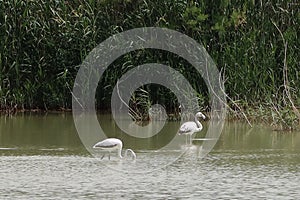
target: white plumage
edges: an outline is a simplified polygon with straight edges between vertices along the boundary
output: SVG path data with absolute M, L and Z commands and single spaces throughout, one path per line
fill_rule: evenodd
M 189 142 L 191 145 L 192 138 L 191 140 L 192 134 L 193 134 L 202 130 L 203 128 L 202 124 L 199 122 L 198 118 L 200 117 L 204 119 L 205 119 L 205 115 L 200 112 L 197 112 L 195 116 L 195 121 L 189 121 L 182 124 L 178 131 L 178 134 L 181 135 L 186 135 L 186 137 L 189 136 Z
M 109 159 L 110 159 L 110 152 L 117 150 L 118 155 L 120 158 L 124 158 L 123 157 L 121 153 L 122 152 L 123 144 L 121 140 L 116 138 L 108 138 L 104 140 L 97 143 L 92 147 L 96 149 L 101 149 L 107 151 Z M 126 157 L 129 151 L 132 155 L 133 159 L 136 159 L 136 155 L 133 150 L 129 149 L 126 149 L 125 151 L 125 155 Z M 106 155 L 104 154 L 101 159 Z

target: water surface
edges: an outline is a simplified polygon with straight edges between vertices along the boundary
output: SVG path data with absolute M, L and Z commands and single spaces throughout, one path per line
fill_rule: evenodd
M 90 155 L 82 145 L 76 131 L 71 114 L 50 114 L 46 115 L 30 114 L 11 116 L 13 117 L 0 116 L 0 199 L 125 199 L 217 199 L 256 199 L 260 198 L 275 199 L 298 199 L 300 195 L 300 132 L 282 133 L 274 131 L 270 128 L 258 125 L 251 128 L 246 124 L 235 122 L 226 123 L 222 135 L 214 149 L 203 159 L 197 158 L 197 151 L 201 146 L 201 142 L 196 142 L 178 159 L 177 152 L 167 151 L 160 152 L 156 148 L 156 143 L 169 138 L 159 137 L 153 137 L 148 141 L 138 142 L 124 137 L 127 146 L 135 150 L 137 154 L 137 160 L 126 159 L 120 160 L 113 153 L 110 160 L 106 157 L 101 160 Z M 109 137 L 123 137 L 109 116 L 100 116 L 102 126 L 109 131 Z M 175 122 L 167 122 L 165 131 L 172 133 L 177 130 L 179 124 Z M 136 173 L 135 167 L 139 166 L 139 171 L 148 170 L 150 164 L 156 163 L 158 170 L 148 173 Z M 168 166 L 164 166 L 165 160 L 177 160 Z M 185 148 L 185 137 L 180 141 Z M 126 169 L 124 173 L 113 169 Z M 207 128 L 207 123 L 204 123 L 204 133 Z M 201 133 L 195 137 L 202 137 Z

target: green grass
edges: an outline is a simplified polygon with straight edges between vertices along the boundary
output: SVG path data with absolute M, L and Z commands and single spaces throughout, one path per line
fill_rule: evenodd
M 299 57 L 300 39 L 300 4 L 296 1 L 271 0 L 263 1 L 248 1 L 244 0 L 236 2 L 226 0 L 208 1 L 188 1 L 176 0 L 158 1 L 140 0 L 134 1 L 130 0 L 98 1 L 86 0 L 64 1 L 50 1 L 0 0 L 0 109 L 5 111 L 15 109 L 39 109 L 46 110 L 71 108 L 71 90 L 79 66 L 89 52 L 101 42 L 114 34 L 134 28 L 154 26 L 170 28 L 181 32 L 202 43 L 216 63 L 219 69 L 223 71 L 226 79 L 225 85 L 228 96 L 250 116 L 258 113 L 246 110 L 265 108 L 271 112 L 262 112 L 275 121 L 280 121 L 291 126 L 298 123 L 284 86 L 284 64 L 287 68 L 291 100 L 299 110 L 300 100 L 300 61 Z M 110 96 L 118 78 L 127 71 L 140 64 L 157 62 L 169 65 L 181 72 L 188 79 L 199 94 L 199 102 L 201 107 L 207 107 L 209 100 L 207 96 L 207 89 L 203 81 L 198 81 L 193 69 L 186 61 L 171 53 L 149 50 L 141 50 L 123 56 L 114 62 L 104 74 L 99 84 L 97 95 L 98 109 L 108 109 L 110 105 Z M 175 109 L 177 100 L 173 94 L 163 88 L 154 89 L 149 86 L 143 88 L 149 93 L 152 102 L 162 101 L 170 112 Z M 287 42 L 286 63 L 284 63 L 285 57 L 285 49 L 283 38 Z M 275 24 L 282 33 L 282 38 Z

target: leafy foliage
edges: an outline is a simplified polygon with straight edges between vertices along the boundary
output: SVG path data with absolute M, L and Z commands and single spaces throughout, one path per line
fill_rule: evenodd
M 207 0 L 199 1 L 168 0 L 164 1 L 136 0 L 116 0 L 110 1 L 106 0 L 96 1 L 92 0 L 54 1 L 0 0 L 0 108 L 5 110 L 13 108 L 24 109 L 57 109 L 62 108 L 66 109 L 71 107 L 71 90 L 78 67 L 88 53 L 98 44 L 113 34 L 139 27 L 159 26 L 176 30 L 188 35 L 203 44 L 218 66 L 225 73 L 227 94 L 233 99 L 245 102 L 250 106 L 260 104 L 266 105 L 270 101 L 276 104 L 280 104 L 284 98 L 283 83 L 284 46 L 281 38 L 273 23 L 277 24 L 288 44 L 287 59 L 289 82 L 293 98 L 299 107 L 300 95 L 299 56 L 300 4 L 296 1 L 268 0 L 264 1 L 239 1 L 219 0 L 212 2 Z M 117 80 L 123 73 L 137 65 L 147 62 L 158 62 L 167 64 L 184 74 L 199 93 L 203 108 L 207 105 L 209 100 L 205 98 L 207 91 L 205 84 L 195 79 L 193 68 L 185 61 L 169 53 L 150 50 L 143 50 L 125 55 L 113 63 L 100 82 L 97 97 L 99 109 L 109 108 L 109 102 L 111 91 Z M 156 96 L 156 99 L 165 98 L 166 104 L 171 105 L 166 109 L 171 109 L 175 96 L 163 89 L 152 89 L 149 94 Z

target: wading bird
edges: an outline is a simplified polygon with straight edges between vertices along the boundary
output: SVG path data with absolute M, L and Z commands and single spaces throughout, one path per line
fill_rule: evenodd
M 187 142 L 187 138 L 189 135 L 189 143 L 191 146 L 192 142 L 192 134 L 193 134 L 202 130 L 203 128 L 202 124 L 199 122 L 198 118 L 200 117 L 204 119 L 205 119 L 205 115 L 200 112 L 197 112 L 195 116 L 195 120 L 193 121 L 189 121 L 182 124 L 179 129 L 178 132 L 179 135 L 186 135 L 186 144 Z
M 104 140 L 97 143 L 92 147 L 95 149 L 100 149 L 104 150 L 108 152 L 108 157 L 110 161 L 110 152 L 117 150 L 118 156 L 121 158 L 123 158 L 122 153 L 121 155 L 123 144 L 121 140 L 116 138 L 108 138 Z M 136 159 L 136 155 L 133 150 L 129 149 L 127 149 L 126 148 L 124 157 L 126 157 L 129 151 L 132 155 L 133 159 Z M 100 158 L 103 159 L 105 155 L 105 154 Z

